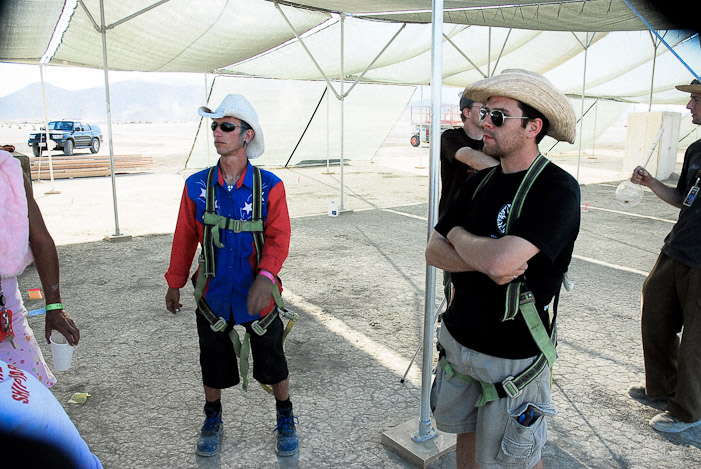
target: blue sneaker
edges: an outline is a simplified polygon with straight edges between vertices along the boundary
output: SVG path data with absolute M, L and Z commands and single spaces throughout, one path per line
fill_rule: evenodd
M 200 434 L 197 441 L 196 454 L 206 457 L 213 456 L 218 453 L 220 444 L 220 439 L 223 429 L 223 423 L 221 417 L 221 411 L 214 413 L 206 414 L 205 422 L 201 429 Z
M 284 409 L 277 409 L 277 425 L 273 431 L 278 431 L 277 438 L 276 451 L 278 455 L 285 457 L 295 455 L 298 451 L 298 438 L 294 424 L 298 423 L 298 419 L 293 414 L 292 407 Z

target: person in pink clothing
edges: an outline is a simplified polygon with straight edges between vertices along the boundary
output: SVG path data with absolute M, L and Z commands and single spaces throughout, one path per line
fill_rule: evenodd
M 20 162 L 7 152 L 0 150 L 0 223 L 3 227 L 0 231 L 0 340 L 0 360 L 29 372 L 47 387 L 53 386 L 56 380 L 44 359 L 33 332 L 27 321 L 27 311 L 23 303 L 18 284 L 17 278 L 31 262 L 35 263 L 42 285 L 46 302 L 45 328 L 44 335 L 48 343 L 52 332 L 57 331 L 64 335 L 71 346 L 77 345 L 80 339 L 80 332 L 72 318 L 66 313 L 61 300 L 59 261 L 55 244 L 45 225 L 42 215 L 33 195 L 30 181 L 22 173 Z

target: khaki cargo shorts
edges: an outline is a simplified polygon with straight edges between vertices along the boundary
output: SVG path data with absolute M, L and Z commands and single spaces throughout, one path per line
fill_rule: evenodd
M 544 417 L 555 415 L 555 409 L 551 406 L 550 387 L 550 371 L 548 367 L 515 398 L 506 397 L 479 407 L 474 407 L 482 394 L 480 384 L 467 382 L 455 376 L 446 379 L 443 369 L 439 364 L 431 392 L 430 404 L 438 429 L 450 433 L 477 433 L 476 461 L 481 468 L 495 467 L 530 468 L 540 460 L 547 433 L 547 423 Z M 484 382 L 497 383 L 510 376 L 516 376 L 533 362 L 536 357 L 516 360 L 505 359 L 479 353 L 456 342 L 444 325 L 438 333 L 439 342 L 446 352 L 446 358 L 454 370 Z M 532 410 L 534 415 L 527 426 L 519 423 L 519 416 Z

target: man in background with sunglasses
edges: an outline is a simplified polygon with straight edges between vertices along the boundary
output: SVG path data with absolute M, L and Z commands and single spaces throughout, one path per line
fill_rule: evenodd
M 495 468 L 500 467 L 521 468 L 542 467 L 541 451 L 546 439 L 547 425 L 544 416 L 555 414 L 550 397 L 550 368 L 555 356 L 554 314 L 549 305 L 558 295 L 563 275 L 567 271 L 580 224 L 580 190 L 573 177 L 540 155 L 538 144 L 545 135 L 573 143 L 575 139 L 575 115 L 569 100 L 542 76 L 525 70 L 506 70 L 502 74 L 473 83 L 465 91 L 472 99 L 486 104 L 480 110 L 484 139 L 484 153 L 498 159 L 500 165 L 479 172 L 465 182 L 440 219 L 427 245 L 426 258 L 429 264 L 451 272 L 456 294 L 444 316 L 438 336 L 440 359 L 431 395 L 431 405 L 438 429 L 457 434 L 457 467 Z M 518 194 L 526 197 L 521 204 L 514 198 Z M 515 299 L 515 307 L 509 308 L 506 300 Z M 530 325 L 541 333 L 532 335 Z
M 214 250 L 214 275 L 207 277 L 199 299 L 196 318 L 200 349 L 200 361 L 205 397 L 205 421 L 197 442 L 196 453 L 204 457 L 218 454 L 223 425 L 222 419 L 221 390 L 237 385 L 243 377 L 244 385 L 248 377 L 239 375 L 235 348 L 229 335 L 235 324 L 244 326 L 250 338 L 250 349 L 254 363 L 253 377 L 262 384 L 270 385 L 276 400 L 277 426 L 277 454 L 290 456 L 298 452 L 298 441 L 289 393 L 289 373 L 283 349 L 283 324 L 278 314 L 264 331 L 251 330 L 255 321 L 274 312 L 273 288 L 282 291 L 278 274 L 288 254 L 291 231 L 285 191 L 282 181 L 270 172 L 261 170 L 262 196 L 263 248 L 257 253 L 252 231 L 240 231 L 234 227 L 252 221 L 254 198 L 254 169 L 249 160 L 260 156 L 264 150 L 263 134 L 255 110 L 242 95 L 229 94 L 215 111 L 201 106 L 198 114 L 212 119 L 211 127 L 215 146 L 220 157 L 217 165 L 194 174 L 186 180 L 172 246 L 170 265 L 165 276 L 168 284 L 165 307 L 174 314 L 180 310 L 180 289 L 187 283 L 192 263 L 198 244 Z M 205 242 L 203 218 L 207 203 L 208 192 L 215 200 L 210 202 L 219 218 L 227 222 L 226 227 L 214 226 L 216 242 Z M 209 316 L 216 316 L 218 320 L 212 327 L 201 311 L 205 307 Z M 198 277 L 204 275 L 202 266 L 192 278 L 198 292 Z M 221 321 L 226 325 L 220 330 L 216 327 Z M 242 365 L 242 374 L 248 369 Z
M 445 130 L 441 135 L 441 151 L 440 155 L 441 181 L 441 193 L 439 203 L 439 217 L 443 215 L 450 201 L 467 178 L 479 170 L 498 165 L 498 160 L 484 154 L 481 150 L 483 145 L 483 133 L 479 117 L 479 110 L 482 105 L 468 98 L 464 91 L 459 102 L 463 126 Z M 450 272 L 444 271 L 443 282 L 445 295 L 448 305 L 452 296 L 452 285 L 450 279 Z
M 701 204 L 697 199 L 701 181 L 701 139 L 687 147 L 680 176 L 676 187 L 665 185 L 639 165 L 634 170 L 630 181 L 649 187 L 661 200 L 680 209 L 678 220 L 666 238 L 657 262 L 643 284 L 642 293 L 642 337 L 645 372 L 645 384 L 630 387 L 628 391 L 631 397 L 649 405 L 666 407 L 666 411 L 653 417 L 648 424 L 660 432 L 680 432 L 701 424 L 701 312 L 698 299 L 701 294 Z M 689 85 L 676 86 L 677 90 L 692 93 L 687 107 L 691 112 L 692 123 L 701 125 L 701 83 L 696 79 Z M 677 335 L 682 331 L 681 342 Z

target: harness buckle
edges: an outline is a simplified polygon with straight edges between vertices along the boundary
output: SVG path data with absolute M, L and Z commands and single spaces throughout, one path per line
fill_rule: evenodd
M 218 321 L 210 325 L 211 329 L 216 332 L 219 332 L 225 329 L 227 325 L 227 321 L 220 317 L 216 320 Z
M 279 315 L 283 318 L 296 321 L 299 320 L 299 314 L 289 310 L 285 308 L 276 307 Z
M 251 324 L 251 326 L 252 330 L 259 336 L 263 336 L 266 332 L 266 328 L 264 328 L 260 325 L 258 319 Z
M 507 396 L 511 398 L 515 398 L 522 394 L 522 390 L 518 388 L 516 384 L 513 382 L 514 378 L 513 376 L 509 376 L 502 381 L 502 386 Z

